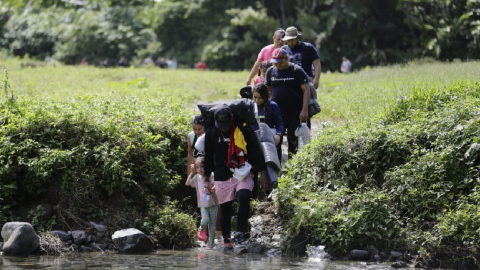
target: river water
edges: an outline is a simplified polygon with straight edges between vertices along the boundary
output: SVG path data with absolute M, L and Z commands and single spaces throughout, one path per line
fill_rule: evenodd
M 166 250 L 159 250 L 148 254 L 136 255 L 129 255 L 114 253 L 77 253 L 65 257 L 45 256 L 13 257 L 2 255 L 0 262 L 0 269 L 263 269 L 312 269 L 335 270 L 376 269 L 374 270 L 387 269 L 391 270 L 391 263 L 372 263 L 348 261 L 333 261 L 316 258 L 309 258 L 281 256 L 272 256 L 246 253 L 244 254 L 228 254 L 218 251 L 197 249 L 178 251 Z

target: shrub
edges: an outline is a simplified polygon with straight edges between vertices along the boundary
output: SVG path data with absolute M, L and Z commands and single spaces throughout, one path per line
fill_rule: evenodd
M 157 239 L 160 244 L 165 247 L 182 248 L 192 247 L 196 236 L 197 228 L 194 218 L 190 215 L 179 210 L 178 202 L 167 200 L 164 205 L 158 205 L 153 202 L 150 202 L 147 214 L 147 217 L 137 220 L 143 230 Z
M 173 98 L 141 100 L 134 97 L 121 96 L 107 100 L 99 96 L 77 96 L 67 100 L 58 100 L 54 97 L 36 98 L 25 96 L 17 97 L 9 87 L 8 76 L 4 81 L 4 96 L 0 100 L 0 206 L 3 221 L 15 217 L 17 204 L 28 208 L 30 202 L 40 201 L 52 204 L 64 218 L 59 218 L 60 222 L 73 222 L 94 216 L 94 209 L 114 193 L 120 194 L 126 198 L 126 202 L 140 211 L 146 207 L 141 198 L 147 195 L 154 195 L 160 203 L 174 192 L 184 174 L 186 144 L 185 139 L 190 113 L 177 113 L 185 111 L 182 100 Z M 62 223 L 58 226 L 70 226 Z M 70 213 L 66 216 L 65 208 Z
M 317 137 L 283 168 L 275 198 L 283 218 L 289 221 L 287 225 L 289 232 L 301 232 L 310 236 L 313 242 L 326 245 L 329 250 L 343 252 L 353 248 L 406 248 L 417 250 L 435 249 L 444 243 L 469 247 L 477 245 L 478 229 L 477 206 L 479 197 L 477 191 L 480 172 L 479 139 L 480 83 L 458 82 L 444 88 L 433 87 L 426 89 L 420 88 L 412 95 L 402 98 L 379 119 L 362 124 L 338 126 L 326 130 Z M 472 256 L 467 252 L 460 256 Z

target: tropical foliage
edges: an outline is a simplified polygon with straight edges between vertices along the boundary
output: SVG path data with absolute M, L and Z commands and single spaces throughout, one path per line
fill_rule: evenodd
M 110 65 L 116 65 L 121 55 L 130 63 L 137 65 L 147 56 L 176 58 L 180 66 L 190 67 L 199 60 L 205 60 L 209 68 L 224 70 L 241 70 L 250 68 L 261 48 L 270 43 L 275 29 L 296 25 L 303 33 L 303 39 L 315 45 L 320 53 L 324 70 L 338 70 L 342 55 L 353 60 L 355 68 L 388 63 L 402 63 L 415 58 L 429 57 L 441 60 L 480 58 L 480 3 L 475 0 L 459 0 L 437 1 L 426 0 L 360 1 L 355 0 L 335 1 L 328 0 L 258 1 L 171 0 L 155 1 L 151 0 L 83 1 L 34 0 L 26 1 L 0 1 L 0 44 L 12 54 L 22 56 L 26 54 L 41 59 L 53 59 L 68 64 L 75 64 L 85 57 L 92 64 L 99 65 L 100 61 L 109 60 Z

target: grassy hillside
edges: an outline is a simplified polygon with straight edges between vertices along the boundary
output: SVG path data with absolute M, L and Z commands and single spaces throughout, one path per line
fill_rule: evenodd
M 473 81 L 478 80 L 478 73 L 480 70 L 480 63 L 476 61 L 464 63 L 431 63 L 411 62 L 404 65 L 381 67 L 367 69 L 357 73 L 346 75 L 337 73 L 333 74 L 325 74 L 321 76 L 321 88 L 319 91 L 319 96 L 322 104 L 324 104 L 321 114 L 317 116 L 320 121 L 333 121 L 352 120 L 359 121 L 379 115 L 394 102 L 400 96 L 405 96 L 422 89 L 434 87 L 445 87 L 459 80 L 468 81 Z

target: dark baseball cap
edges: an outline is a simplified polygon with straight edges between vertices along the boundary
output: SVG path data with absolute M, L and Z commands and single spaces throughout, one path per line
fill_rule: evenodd
M 225 129 L 230 127 L 232 123 L 232 112 L 229 106 L 225 105 L 220 105 L 215 111 L 214 118 L 215 116 L 215 126 L 220 129 Z

